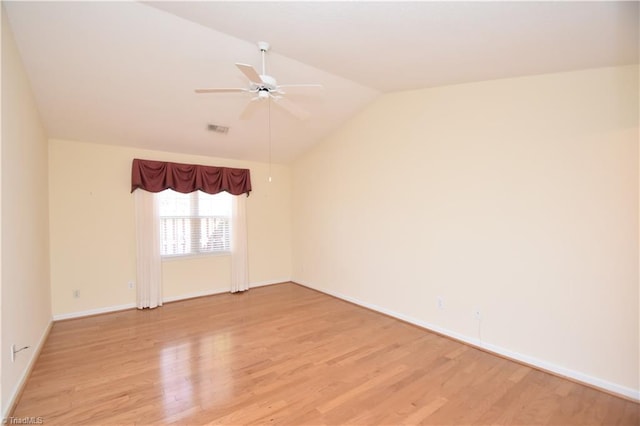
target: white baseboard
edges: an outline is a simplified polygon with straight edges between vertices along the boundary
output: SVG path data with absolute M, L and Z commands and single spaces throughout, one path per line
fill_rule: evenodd
M 118 305 L 99 308 L 63 314 L 58 314 L 53 316 L 53 320 L 55 321 L 85 317 L 94 315 L 114 312 L 136 308 L 138 306 L 134 303 L 130 303 L 128 304 Z M 199 297 L 206 296 L 227 292 L 230 290 L 226 289 L 218 289 L 201 292 L 195 292 L 182 295 L 163 298 L 163 303 L 165 303 L 183 300 Z
M 223 288 L 192 293 L 167 298 L 163 298 L 163 302 L 171 302 L 189 299 L 193 298 L 213 295 L 225 293 L 229 292 L 231 290 L 227 287 Z M 258 287 L 281 283 L 291 281 L 288 279 L 283 280 L 266 281 L 251 283 L 249 284 L 249 288 L 253 288 Z
M 490 352 L 537 368 L 615 394 L 640 402 L 640 391 L 595 377 L 542 360 L 501 347 L 464 335 L 457 333 L 434 324 L 423 321 L 349 296 L 299 281 L 294 279 L 293 282 L 301 285 L 369 309 L 401 320 L 455 339 Z
M 30 353 L 30 358 L 25 369 L 22 373 L 19 380 L 11 391 L 7 405 L 2 410 L 2 419 L 6 419 L 15 405 L 28 378 L 29 377 L 34 365 L 47 338 L 52 327 L 53 321 L 51 319 L 45 328 L 33 350 Z
M 106 307 L 63 314 L 57 314 L 53 316 L 53 320 L 56 321 L 83 317 L 100 314 L 113 312 L 131 309 L 136 307 L 135 303 L 126 304 Z
M 169 297 L 163 298 L 163 303 L 172 302 L 190 299 L 194 298 L 207 296 L 224 293 L 229 292 L 229 288 L 219 288 L 221 289 L 216 289 L 198 292 L 189 293 L 187 294 Z
M 282 279 L 274 280 L 270 280 L 250 283 L 249 286 L 251 288 L 265 286 L 284 283 L 292 281 L 291 280 L 291 278 L 284 278 Z
M 78 318 L 100 314 L 120 311 L 129 309 L 136 308 L 136 304 L 134 303 L 105 307 L 82 311 L 54 315 L 53 320 L 55 321 Z M 175 296 L 167 297 L 163 298 L 163 303 L 172 302 L 199 297 L 207 296 L 229 292 L 229 288 L 218 288 L 218 289 L 196 292 Z M 286 282 L 290 282 L 290 278 L 286 278 L 286 279 L 255 282 L 249 284 L 249 288 L 253 288 Z

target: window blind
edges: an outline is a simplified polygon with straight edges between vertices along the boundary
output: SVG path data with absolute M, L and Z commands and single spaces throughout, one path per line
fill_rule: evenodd
M 231 230 L 231 208 L 232 196 L 224 191 L 214 195 L 197 191 L 185 194 L 170 190 L 166 190 L 156 194 L 159 204 L 161 256 L 166 257 L 195 255 L 230 252 Z

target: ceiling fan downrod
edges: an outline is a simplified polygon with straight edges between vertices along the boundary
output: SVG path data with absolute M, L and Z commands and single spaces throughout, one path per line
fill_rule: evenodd
M 258 46 L 261 52 L 262 60 L 262 75 L 265 76 L 267 75 L 266 70 L 266 63 L 265 56 L 266 52 L 270 49 L 270 47 L 269 43 L 261 41 L 257 43 Z

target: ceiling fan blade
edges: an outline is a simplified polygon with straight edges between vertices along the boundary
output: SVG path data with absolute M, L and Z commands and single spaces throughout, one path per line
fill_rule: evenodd
M 272 96 L 272 97 L 276 104 L 289 113 L 295 117 L 301 120 L 305 120 L 310 116 L 309 112 L 298 106 L 295 103 L 291 102 L 285 98 Z
M 246 120 L 250 119 L 253 114 L 255 113 L 258 108 L 260 102 L 256 102 L 260 99 L 256 97 L 250 100 L 247 104 L 242 112 L 239 117 L 240 120 Z
M 320 90 L 324 90 L 324 86 L 320 84 L 284 84 L 282 85 L 278 85 L 273 92 L 280 94 L 295 93 L 312 92 L 316 92 Z
M 250 82 L 257 84 L 262 84 L 263 80 L 253 66 L 245 64 L 239 63 L 235 64 L 242 73 L 248 78 Z
M 250 90 L 243 88 L 208 88 L 206 89 L 196 89 L 195 92 L 198 93 L 234 93 L 243 92 L 247 92 Z
M 281 85 L 277 85 L 278 89 L 281 88 L 313 88 L 324 89 L 324 86 L 321 84 L 285 84 Z

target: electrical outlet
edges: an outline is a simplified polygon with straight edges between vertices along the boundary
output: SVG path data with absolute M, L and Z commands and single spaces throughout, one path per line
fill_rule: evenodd
M 437 308 L 441 310 L 444 309 L 444 299 L 440 296 L 439 295 L 436 299 L 437 304 Z
M 474 317 L 476 320 L 480 320 L 482 319 L 482 315 L 480 310 L 477 308 L 475 309 L 474 310 Z
M 134 289 L 135 285 L 136 284 L 132 281 L 129 281 L 128 284 L 128 288 L 130 289 Z
M 76 290 L 73 291 L 73 297 L 75 298 L 79 298 L 80 296 L 80 291 L 76 289 Z
M 15 344 L 12 344 L 10 348 L 11 352 L 11 361 L 14 362 L 15 362 Z

